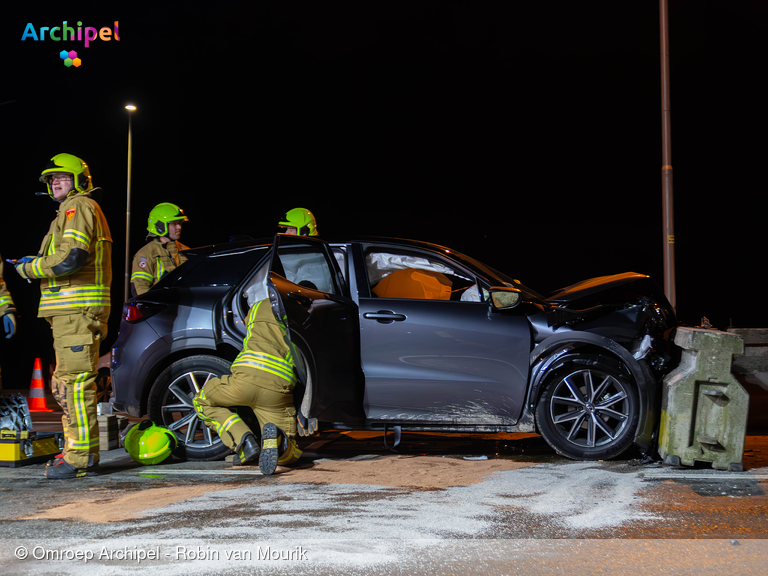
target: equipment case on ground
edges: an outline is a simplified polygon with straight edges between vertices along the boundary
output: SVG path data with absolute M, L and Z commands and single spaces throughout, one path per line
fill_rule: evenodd
M 50 433 L 41 433 L 32 431 L 0 430 L 0 466 L 7 467 L 17 467 L 45 462 L 52 459 L 61 451 L 64 441 L 62 432 Z

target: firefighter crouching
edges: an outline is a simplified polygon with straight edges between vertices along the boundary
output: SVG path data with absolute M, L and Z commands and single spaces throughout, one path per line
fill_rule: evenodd
M 274 313 L 269 298 L 257 301 L 249 311 L 243 350 L 236 358 L 231 367 L 231 374 L 209 380 L 195 397 L 193 402 L 197 413 L 203 422 L 220 436 L 223 442 L 235 452 L 233 465 L 242 465 L 258 458 L 262 473 L 268 475 L 274 473 L 276 466 L 290 464 L 299 459 L 301 453 L 296 444 L 297 421 L 293 398 L 293 387 L 298 382 L 290 347 L 286 340 L 286 326 Z M 251 406 L 262 429 L 262 447 L 247 424 L 228 406 Z
M 52 380 L 52 390 L 64 413 L 62 420 L 66 438 L 63 457 L 55 460 L 46 469 L 45 476 L 50 479 L 81 478 L 98 467 L 99 453 L 99 431 L 96 408 L 96 367 L 100 344 L 107 334 L 107 322 L 110 310 L 111 258 L 112 240 L 107 222 L 99 205 L 90 197 L 94 190 L 88 166 L 79 158 L 69 154 L 58 154 L 52 158 L 43 171 L 40 179 L 47 184 L 48 193 L 60 206 L 37 256 L 27 256 L 15 262 L 16 271 L 25 279 L 42 279 L 39 315 L 51 324 L 57 365 Z
M 148 243 L 138 251 L 133 260 L 131 278 L 131 290 L 133 296 L 145 293 L 168 272 L 174 269 L 187 260 L 180 252 L 189 248 L 178 241 L 181 235 L 182 223 L 189 220 L 177 205 L 170 203 L 161 203 L 150 211 L 147 229 L 149 233 L 147 237 Z

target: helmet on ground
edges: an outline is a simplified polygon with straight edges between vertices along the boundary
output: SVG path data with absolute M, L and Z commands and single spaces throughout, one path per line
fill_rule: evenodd
M 288 211 L 279 223 L 279 227 L 295 227 L 299 236 L 318 236 L 316 220 L 312 212 L 304 208 L 295 208 Z
M 161 463 L 169 457 L 177 445 L 176 437 L 168 428 L 156 425 L 150 420 L 146 420 L 130 428 L 124 440 L 125 449 L 135 462 L 145 465 L 153 465 Z
M 160 236 L 164 236 L 168 234 L 168 223 L 179 221 L 188 221 L 188 217 L 184 215 L 183 210 L 173 203 L 161 203 L 154 207 L 149 214 L 147 230 L 151 233 Z
M 92 179 L 87 164 L 81 159 L 73 155 L 65 153 L 54 155 L 45 167 L 40 177 L 40 181 L 46 183 L 47 187 L 48 193 L 53 199 L 54 196 L 51 187 L 51 179 L 53 174 L 60 173 L 65 173 L 73 175 L 73 190 L 79 193 L 83 193 L 88 192 L 93 189 Z

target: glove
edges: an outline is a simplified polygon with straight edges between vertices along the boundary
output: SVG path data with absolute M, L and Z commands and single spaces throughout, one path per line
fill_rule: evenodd
M 305 417 L 301 411 L 299 410 L 297 414 L 297 431 L 300 436 L 304 437 L 309 436 L 315 433 L 318 429 L 317 418 L 309 418 Z
M 24 271 L 24 264 L 32 261 L 36 258 L 33 256 L 26 256 L 22 258 L 15 261 L 14 266 L 17 273 L 23 278 L 29 280 L 29 278 Z
M 13 337 L 15 333 L 16 325 L 15 315 L 12 313 L 8 313 L 3 316 L 3 327 L 6 334 L 6 339 L 9 339 Z

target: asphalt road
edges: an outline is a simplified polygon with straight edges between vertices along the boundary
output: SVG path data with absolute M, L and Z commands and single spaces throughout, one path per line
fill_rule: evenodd
M 676 469 L 634 460 L 583 463 L 560 458 L 535 434 L 509 434 L 485 436 L 406 434 L 397 453 L 384 449 L 381 435 L 326 431 L 306 442 L 301 467 L 265 478 L 256 467 L 233 468 L 228 462 L 174 462 L 149 468 L 136 465 L 122 449 L 102 453 L 101 475 L 73 481 L 51 482 L 42 478 L 43 465 L 0 469 L 0 526 L 0 574 L 132 574 L 141 571 L 160 574 L 248 574 L 271 573 L 340 574 L 555 574 L 583 572 L 642 574 L 764 574 L 768 553 L 768 500 L 764 492 L 768 478 L 768 436 L 749 434 L 742 473 L 720 472 L 705 467 Z M 36 416 L 38 429 L 56 426 L 57 413 Z

